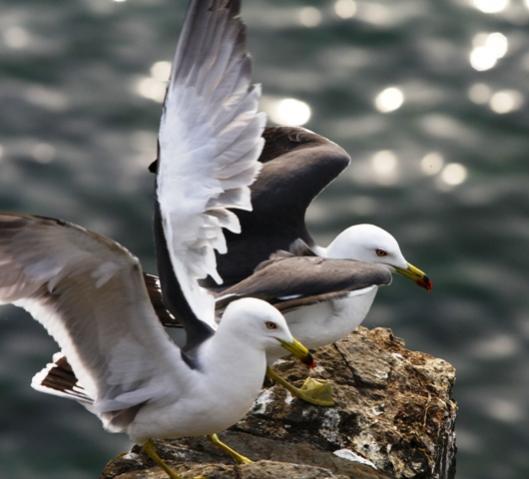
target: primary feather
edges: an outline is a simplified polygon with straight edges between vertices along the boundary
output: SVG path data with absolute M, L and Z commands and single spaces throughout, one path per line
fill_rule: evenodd
M 25 309 L 42 324 L 58 343 L 76 375 L 86 400 L 92 403 L 94 412 L 105 422 L 107 413 L 128 409 L 144 402 L 163 396 L 166 385 L 159 372 L 164 364 L 173 366 L 177 362 L 182 362 L 178 349 L 171 341 L 158 321 L 149 299 L 138 260 L 119 244 L 78 226 L 57 220 L 33 216 L 0 214 L 0 304 L 12 303 Z
M 222 281 L 217 272 L 215 252 L 226 253 L 226 244 L 223 228 L 235 233 L 240 232 L 239 219 L 230 209 L 251 210 L 249 185 L 253 182 L 259 170 L 258 158 L 263 146 L 262 134 L 265 123 L 265 114 L 257 112 L 261 88 L 251 85 L 251 63 L 245 48 L 245 29 L 238 16 L 239 2 L 211 1 L 194 1 L 189 10 L 178 44 L 163 109 L 159 134 L 159 159 L 157 171 L 157 198 L 164 237 L 173 272 L 192 311 L 202 321 L 214 325 L 214 308 L 212 296 L 199 286 L 198 280 L 211 276 L 219 285 Z

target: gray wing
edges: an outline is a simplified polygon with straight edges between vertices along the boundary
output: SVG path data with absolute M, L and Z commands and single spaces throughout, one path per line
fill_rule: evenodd
M 305 222 L 306 211 L 312 200 L 334 180 L 350 163 L 350 157 L 340 146 L 321 136 L 303 128 L 283 127 L 266 128 L 264 135 L 265 145 L 259 161 L 264 164 L 258 177 L 251 187 L 253 212 L 240 211 L 236 212 L 241 224 L 241 234 L 226 233 L 228 253 L 217 256 L 218 271 L 226 285 L 232 285 L 251 275 L 258 264 L 265 260 L 274 252 L 281 249 L 288 250 L 295 240 L 301 239 L 311 246 L 315 244 L 307 230 Z
M 85 403 L 92 404 L 93 400 L 87 395 L 83 387 L 79 382 L 74 372 L 67 359 L 63 354 L 59 352 L 54 355 L 52 359 L 42 371 L 35 375 L 32 381 L 32 387 L 40 391 L 58 396 L 76 400 Z M 157 276 L 144 273 L 143 278 L 153 308 L 159 320 L 164 327 L 169 328 L 182 328 L 182 322 L 168 311 L 164 305 L 160 286 L 160 282 Z
M 79 381 L 84 396 L 90 399 L 97 414 L 129 408 L 165 394 L 168 382 L 164 374 L 177 375 L 184 379 L 187 369 L 178 349 L 171 341 L 158 321 L 150 303 L 138 260 L 119 244 L 78 226 L 54 219 L 33 216 L 0 214 L 0 303 L 12 303 L 25 309 L 42 324 L 58 343 Z
M 269 302 L 282 311 L 287 311 L 291 309 L 345 296 L 352 292 L 372 286 L 380 286 L 390 284 L 392 279 L 391 271 L 386 266 L 349 260 L 328 259 L 312 256 L 296 256 L 284 254 L 274 257 L 266 262 L 249 277 L 219 293 L 216 303 L 217 310 L 222 310 L 233 300 L 243 297 L 256 297 Z
M 389 269 L 382 265 L 351 260 L 343 260 L 327 259 L 315 256 L 302 242 L 296 242 L 296 251 L 303 252 L 306 256 L 297 256 L 285 251 L 277 252 L 269 259 L 259 265 L 254 274 L 239 283 L 228 288 L 217 290 L 216 309 L 217 315 L 220 315 L 230 302 L 243 297 L 255 297 L 268 301 L 281 311 L 286 312 L 292 309 L 346 296 L 355 291 L 361 290 L 374 285 L 379 286 L 389 285 L 393 279 Z M 162 290 L 155 276 L 148 275 L 147 283 L 152 304 L 161 305 Z M 181 319 L 171 315 L 161 307 L 156 309 L 160 321 L 164 327 L 182 327 Z
M 226 252 L 225 229 L 234 233 L 240 232 L 239 219 L 230 209 L 251 210 L 249 185 L 253 182 L 261 166 L 258 161 L 264 142 L 262 135 L 266 119 L 258 110 L 260 88 L 251 85 L 251 62 L 246 52 L 245 29 L 238 15 L 241 2 L 235 0 L 191 0 L 177 47 L 160 123 L 158 160 L 156 182 L 155 231 L 158 267 L 165 304 L 174 316 L 179 316 L 186 330 L 188 341 L 186 351 L 193 349 L 211 335 L 215 327 L 214 297 L 198 283 L 209 275 L 218 283 L 223 282 L 217 272 L 215 252 Z

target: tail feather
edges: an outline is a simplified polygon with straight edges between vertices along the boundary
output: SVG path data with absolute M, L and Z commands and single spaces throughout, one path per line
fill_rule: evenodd
M 50 363 L 33 377 L 31 385 L 37 391 L 70 399 L 89 405 L 93 403 L 93 399 L 89 397 L 84 389 L 80 384 L 66 358 L 62 352 L 55 353 Z

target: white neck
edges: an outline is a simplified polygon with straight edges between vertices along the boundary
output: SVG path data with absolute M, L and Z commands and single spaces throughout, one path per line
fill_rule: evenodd
M 242 402 L 250 401 L 250 406 L 261 388 L 266 369 L 266 355 L 265 350 L 246 338 L 233 333 L 229 328 L 222 328 L 222 321 L 215 335 L 205 342 L 200 348 L 201 364 L 203 371 L 210 379 L 218 392 L 229 396 L 233 393 L 238 394 Z M 233 383 L 235 379 L 237 386 L 233 392 Z M 244 386 L 244 390 L 240 389 Z
M 348 239 L 349 234 L 348 233 L 349 228 L 348 228 L 337 235 L 329 244 L 326 248 L 321 247 L 317 247 L 316 252 L 321 256 L 326 258 L 337 259 L 358 259 L 351 255 L 351 245 Z

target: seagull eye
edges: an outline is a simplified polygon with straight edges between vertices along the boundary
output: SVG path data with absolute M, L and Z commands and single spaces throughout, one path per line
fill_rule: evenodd
M 384 250 L 380 249 L 376 249 L 376 255 L 379 257 L 383 257 L 388 256 L 388 253 Z
M 267 321 L 266 320 L 265 325 L 268 330 L 276 330 L 278 326 L 277 325 L 277 324 L 271 321 Z

